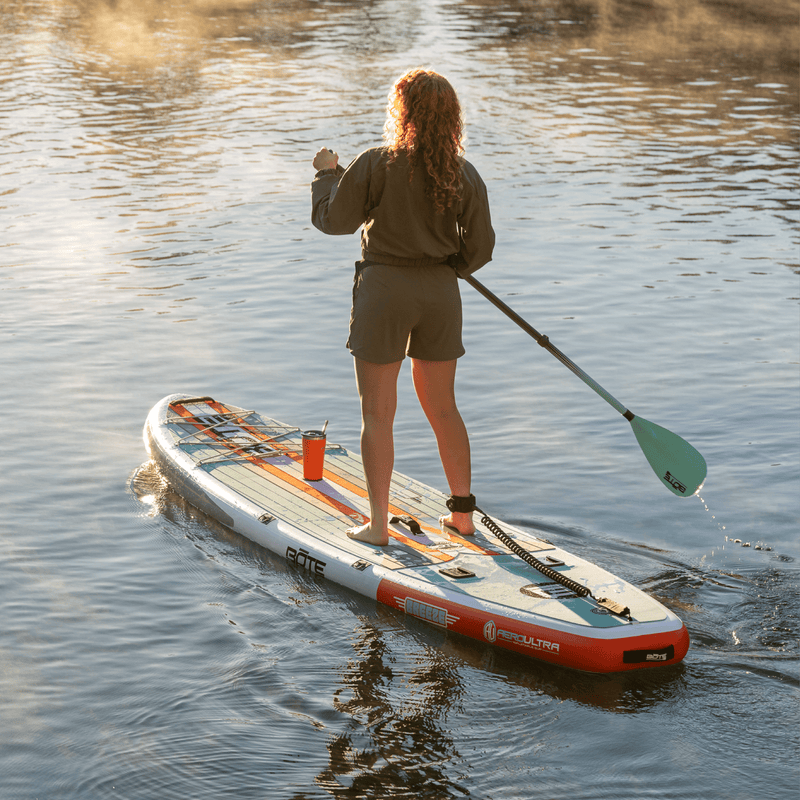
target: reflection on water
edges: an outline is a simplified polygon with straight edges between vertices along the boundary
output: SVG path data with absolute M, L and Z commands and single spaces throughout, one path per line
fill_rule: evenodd
M 354 720 L 353 730 L 341 734 L 332 739 L 327 746 L 330 757 L 329 767 L 317 777 L 317 784 L 333 791 L 346 785 L 354 797 L 379 798 L 386 796 L 413 798 L 423 796 L 429 787 L 437 786 L 441 798 L 464 797 L 465 792 L 454 793 L 446 778 L 447 769 L 457 757 L 455 744 L 447 729 L 447 711 L 460 702 L 464 690 L 458 673 L 449 659 L 431 650 L 406 676 L 407 687 L 398 687 L 391 666 L 391 655 L 380 632 L 368 623 L 363 623 L 354 643 L 356 658 L 343 673 L 343 688 L 334 693 L 334 707 Z
M 637 58 L 643 60 L 668 59 L 675 64 L 690 55 L 730 57 L 750 68 L 774 70 L 784 75 L 786 80 L 796 81 L 798 61 L 797 33 L 800 5 L 796 0 L 546 0 L 528 2 L 505 2 L 501 0 L 478 0 L 471 5 L 479 9 L 483 24 L 500 28 L 507 37 L 517 39 L 549 35 L 602 50 L 612 44 L 633 47 Z
M 335 133 L 350 156 L 375 140 L 383 97 L 395 71 L 396 54 L 365 76 L 359 62 L 441 38 L 443 60 L 453 62 L 460 47 L 476 45 L 491 66 L 486 74 L 461 76 L 475 151 L 497 165 L 490 177 L 516 178 L 514 168 L 496 159 L 515 146 L 545 147 L 552 167 L 606 155 L 624 159 L 636 139 L 645 147 L 639 179 L 627 184 L 627 199 L 642 202 L 662 225 L 677 211 L 688 224 L 736 206 L 763 185 L 765 204 L 791 224 L 796 150 L 797 69 L 780 44 L 799 30 L 776 3 L 736 3 L 599 0 L 595 3 L 541 2 L 415 3 L 216 2 L 77 2 L 62 0 L 56 3 L 6 2 L 2 25 L 15 36 L 5 42 L 3 113 L 16 129 L 1 166 L 7 186 L 2 201 L 8 224 L 3 263 L 103 268 L 100 281 L 150 298 L 177 290 L 166 313 L 197 300 L 196 286 L 170 280 L 141 285 L 119 282 L 129 268 L 176 266 L 195 269 L 213 259 L 224 262 L 258 233 L 253 205 L 304 191 L 306 153 Z M 584 207 L 602 228 L 607 197 Z M 733 220 L 730 241 L 752 234 Z M 527 177 L 541 183 L 542 174 L 527 167 Z M 50 182 L 46 197 L 37 191 L 42 180 Z M 705 177 L 718 181 L 711 195 Z M 124 309 L 134 313 L 143 307 L 135 302 Z M 347 122 L 328 124 L 346 112 Z
M 431 4 L 414 0 L 408 3 L 343 1 L 318 3 L 311 0 L 213 0 L 54 0 L 5 0 L 2 27 L 25 42 L 24 49 L 6 39 L 5 53 L 14 52 L 20 67 L 44 57 L 53 62 L 71 63 L 77 74 L 112 91 L 115 82 L 149 87 L 154 98 L 178 98 L 202 89 L 208 70 L 220 66 L 233 85 L 246 85 L 247 75 L 235 72 L 232 61 L 256 56 L 282 60 L 273 79 L 286 81 L 294 65 L 302 63 L 311 45 L 369 58 L 375 48 L 385 53 L 407 50 L 427 34 L 425 28 L 434 22 L 441 33 L 453 34 L 457 42 L 480 42 L 484 46 L 517 46 L 528 40 L 545 52 L 557 44 L 563 47 L 585 46 L 597 50 L 628 48 L 638 62 L 661 62 L 661 66 L 679 71 L 686 58 L 697 57 L 729 70 L 771 73 L 774 80 L 796 85 L 798 61 L 797 34 L 800 25 L 798 0 L 531 0 L 477 0 L 469 3 L 447 0 Z M 357 65 L 338 64 L 340 79 L 358 75 Z M 324 86 L 331 78 L 314 75 Z

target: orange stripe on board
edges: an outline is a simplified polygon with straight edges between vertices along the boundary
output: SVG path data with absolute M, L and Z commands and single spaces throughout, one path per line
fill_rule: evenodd
M 465 538 L 441 529 L 419 522 L 421 528 L 429 533 L 434 533 L 444 537 L 468 549 L 483 555 L 500 555 L 502 551 L 484 547 L 477 543 Z M 293 451 L 289 450 L 287 445 L 273 441 L 262 432 L 250 425 L 238 416 L 235 423 L 263 441 L 269 442 L 269 446 L 282 451 L 295 462 L 302 463 L 302 456 Z M 332 483 L 355 494 L 364 499 L 368 499 L 368 494 L 365 489 L 349 481 L 345 478 L 324 468 L 323 476 Z M 394 531 L 390 529 L 390 534 L 407 543 L 415 549 L 422 551 L 428 551 L 424 546 L 418 547 L 419 543 L 400 534 L 395 535 Z M 206 401 L 208 405 L 215 409 L 218 413 L 231 414 L 236 413 L 217 401 Z M 390 503 L 388 510 L 394 515 L 401 516 L 405 515 L 406 511 Z M 364 522 L 369 521 L 364 517 Z
M 328 496 L 303 482 L 281 469 L 255 456 L 251 456 L 241 452 L 241 448 L 227 441 L 212 430 L 206 430 L 207 426 L 200 423 L 191 421 L 192 415 L 182 406 L 182 411 L 177 408 L 175 404 L 170 404 L 174 411 L 215 440 L 226 446 L 233 451 L 240 451 L 241 456 L 248 461 L 258 466 L 311 497 L 335 508 L 349 518 L 358 522 L 365 523 L 369 520 L 356 510 Z M 232 419 L 231 424 L 236 424 Z
M 370 520 L 358 511 L 300 480 L 289 473 L 263 459 L 240 452 L 240 455 L 248 461 L 282 480 L 312 498 L 331 506 L 348 518 L 361 524 L 365 524 Z M 192 421 L 193 415 L 178 401 L 170 404 L 171 408 L 188 422 L 233 451 L 242 450 L 218 435 L 212 430 L 205 430 L 208 426 Z M 438 552 L 394 530 L 389 530 L 390 535 L 415 550 L 424 553 L 431 558 L 442 561 L 451 560 L 452 556 Z M 248 430 L 259 438 L 268 439 L 262 433 L 249 426 L 240 419 L 230 422 Z M 219 413 L 232 413 L 221 404 L 215 401 L 204 401 Z M 294 461 L 299 461 L 300 457 L 291 452 L 286 452 Z M 403 510 L 397 509 L 395 513 L 403 514 Z M 367 496 L 360 491 L 357 491 L 363 497 Z

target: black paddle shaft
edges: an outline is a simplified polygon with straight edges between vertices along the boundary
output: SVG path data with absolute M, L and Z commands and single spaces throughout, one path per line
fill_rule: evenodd
M 611 405 L 630 422 L 636 416 L 601 386 L 549 341 L 549 337 L 539 332 L 498 297 L 471 275 L 461 277 L 532 337 L 537 343 L 548 351 L 571 371 Z

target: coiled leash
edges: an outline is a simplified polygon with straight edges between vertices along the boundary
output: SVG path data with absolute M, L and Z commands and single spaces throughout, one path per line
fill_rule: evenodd
M 502 528 L 481 509 L 475 503 L 475 496 L 471 494 L 467 497 L 451 496 L 446 500 L 446 506 L 451 512 L 462 513 L 468 513 L 476 511 L 481 515 L 481 523 L 511 551 L 529 565 L 553 581 L 567 588 L 579 597 L 590 597 L 597 605 L 611 613 L 631 620 L 630 608 L 608 598 L 596 598 L 589 588 L 562 574 L 546 564 L 539 560 L 507 534 Z

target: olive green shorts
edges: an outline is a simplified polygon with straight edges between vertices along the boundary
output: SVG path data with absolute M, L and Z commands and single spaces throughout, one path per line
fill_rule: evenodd
M 396 266 L 359 262 L 354 283 L 349 337 L 347 346 L 355 357 L 371 363 L 386 364 L 403 360 L 405 356 L 428 361 L 446 361 L 456 359 L 465 353 L 461 338 L 462 318 L 461 301 L 457 276 L 451 267 L 443 264 L 422 267 Z

